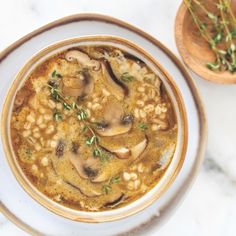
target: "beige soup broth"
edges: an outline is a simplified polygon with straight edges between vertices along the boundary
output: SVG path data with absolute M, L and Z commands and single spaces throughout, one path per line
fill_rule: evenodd
M 110 46 L 98 46 L 83 46 L 69 49 L 51 57 L 35 68 L 17 94 L 14 103 L 11 119 L 11 137 L 15 154 L 20 166 L 27 177 L 37 189 L 53 200 L 67 207 L 84 211 L 101 211 L 124 206 L 141 197 L 156 185 L 165 172 L 173 156 L 177 140 L 177 125 L 175 113 L 170 99 L 162 82 L 143 61 L 126 52 Z

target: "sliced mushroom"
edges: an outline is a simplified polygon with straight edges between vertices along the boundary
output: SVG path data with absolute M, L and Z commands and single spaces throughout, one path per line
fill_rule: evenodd
M 28 82 L 29 80 L 25 83 L 24 87 L 19 90 L 16 95 L 14 102 L 13 111 L 19 111 L 23 106 L 35 92 L 32 89 L 32 85 Z
M 111 152 L 115 154 L 118 158 L 122 159 L 126 159 L 130 157 L 131 153 L 130 149 L 129 149 L 125 147 L 120 147 L 122 148 L 112 150 L 108 150 Z
M 127 116 L 124 116 L 124 112 L 122 107 L 120 103 L 113 103 L 108 105 L 107 108 L 104 112 L 105 125 L 102 126 L 100 125 L 97 126 L 97 133 L 101 136 L 113 136 L 123 134 L 128 132 L 131 130 L 132 126 L 133 119 L 128 119 Z
M 131 60 L 135 62 L 141 66 L 141 67 L 145 66 L 145 62 L 140 59 L 137 57 L 129 53 L 125 52 L 123 52 L 124 57 L 129 60 Z
M 111 67 L 111 66 L 107 60 L 102 60 L 101 62 L 102 66 L 103 76 L 102 78 L 109 91 L 119 100 L 123 100 L 129 93 L 128 87 L 121 81 L 118 79 L 116 77 Z
M 124 198 L 124 193 L 120 192 L 118 192 L 115 194 L 110 196 L 109 200 L 104 204 L 104 207 L 114 207 L 121 203 L 121 202 Z
M 145 139 L 130 149 L 131 151 L 131 156 L 133 160 L 135 160 L 143 153 L 147 146 L 148 141 L 146 137 Z
M 83 189 L 82 187 L 75 186 L 77 185 L 71 183 L 71 182 L 64 180 L 65 183 L 78 190 L 79 192 L 88 197 L 96 197 L 102 195 L 102 193 L 95 190 L 91 188 L 89 189 L 85 188 L 87 189 Z
M 94 86 L 94 82 L 90 75 L 88 71 L 85 70 L 81 72 L 79 77 L 70 77 L 64 76 L 62 79 L 61 87 L 63 94 L 70 96 L 77 97 L 85 96 L 93 92 Z
M 82 160 L 79 154 L 69 153 L 68 152 L 67 156 L 69 160 L 75 168 L 80 176 L 81 178 L 86 179 L 94 178 L 98 175 L 99 171 L 99 163 L 98 159 L 93 158 L 89 158 L 86 160 Z
M 131 157 L 131 158 L 133 161 L 135 160 L 142 154 L 146 147 L 148 142 L 147 138 L 144 139 L 144 140 L 137 144 L 133 147 L 129 149 L 130 148 L 125 147 L 117 148 L 119 149 L 114 149 L 107 147 L 102 146 L 102 147 L 110 152 L 115 154 L 118 158 L 123 159 L 127 159 Z
M 152 169 L 155 170 L 155 169 L 162 170 L 164 169 L 169 165 L 174 154 L 175 149 L 175 145 L 173 144 L 172 144 L 168 146 L 162 153 L 160 158 L 158 162 L 156 163 L 155 164 Z
M 101 173 L 96 177 L 92 179 L 91 178 L 91 182 L 96 183 L 100 183 L 105 181 L 109 179 L 109 176 L 105 173 L 107 172 L 103 172 Z
M 66 53 L 65 58 L 68 61 L 72 61 L 76 60 L 77 62 L 83 66 L 91 67 L 94 71 L 98 71 L 99 70 L 101 66 L 100 67 L 100 62 L 96 60 L 92 59 L 85 53 L 78 50 L 71 50 Z

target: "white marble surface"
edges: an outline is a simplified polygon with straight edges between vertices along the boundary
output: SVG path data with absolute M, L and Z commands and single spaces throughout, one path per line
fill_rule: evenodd
M 177 211 L 172 217 L 167 224 L 162 227 L 155 235 L 170 236 L 174 235 L 189 236 L 228 236 L 235 235 L 236 227 L 235 221 L 236 217 L 236 104 L 236 85 L 219 85 L 207 82 L 194 75 L 193 76 L 199 89 L 200 89 L 207 113 L 209 130 L 209 138 L 205 160 L 204 164 L 191 190 Z M 0 10 L 0 50 L 4 49 L 8 45 L 31 31 L 49 22 L 64 16 L 76 13 L 89 12 L 95 12 L 107 14 L 129 22 L 156 37 L 178 55 L 174 39 L 174 23 L 175 15 L 181 0 L 87 0 L 8 0 L 6 1 L 0 0 L 1 5 Z M 0 214 L 0 235 L 5 236 L 23 236 L 27 234 L 19 229 Z

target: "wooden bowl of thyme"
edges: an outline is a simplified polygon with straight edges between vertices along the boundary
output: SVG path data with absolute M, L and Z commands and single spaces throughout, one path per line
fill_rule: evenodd
M 190 69 L 203 78 L 210 81 L 225 84 L 236 83 L 236 0 L 184 0 L 179 9 L 176 17 L 175 26 L 175 35 L 177 47 L 185 63 Z

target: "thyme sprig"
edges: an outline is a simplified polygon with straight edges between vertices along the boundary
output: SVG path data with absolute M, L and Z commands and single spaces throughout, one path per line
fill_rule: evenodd
M 231 6 L 231 0 L 218 0 L 215 4 L 218 11 L 216 13 L 209 11 L 202 1 L 198 0 L 184 0 L 185 3 L 192 17 L 192 18 L 200 33 L 200 34 L 209 45 L 211 49 L 215 55 L 215 61 L 206 63 L 206 65 L 209 69 L 219 71 L 229 71 L 233 74 L 236 70 L 236 46 L 234 40 L 236 37 L 236 19 L 233 13 Z M 199 15 L 199 11 L 204 13 L 210 23 L 204 22 Z
M 66 110 L 73 110 L 77 117 L 79 121 L 83 123 L 84 127 L 82 131 L 85 132 L 85 131 L 89 131 L 92 135 L 87 138 L 85 143 L 89 146 L 93 148 L 92 151 L 94 157 L 99 157 L 102 162 L 106 162 L 110 159 L 110 155 L 101 148 L 99 144 L 99 140 L 96 134 L 93 129 L 91 124 L 88 120 L 88 115 L 85 109 L 84 109 L 75 102 L 70 103 L 67 99 L 68 98 L 64 97 L 60 90 L 58 81 L 55 79 L 51 80 L 49 80 L 48 85 L 48 87 L 50 90 L 52 98 L 57 102 L 60 102 Z M 60 112 L 56 111 L 53 115 L 54 121 L 58 121 L 62 120 L 62 115 Z M 53 78 L 57 77 L 59 79 L 63 77 L 58 75 L 56 71 L 54 71 L 51 76 Z

